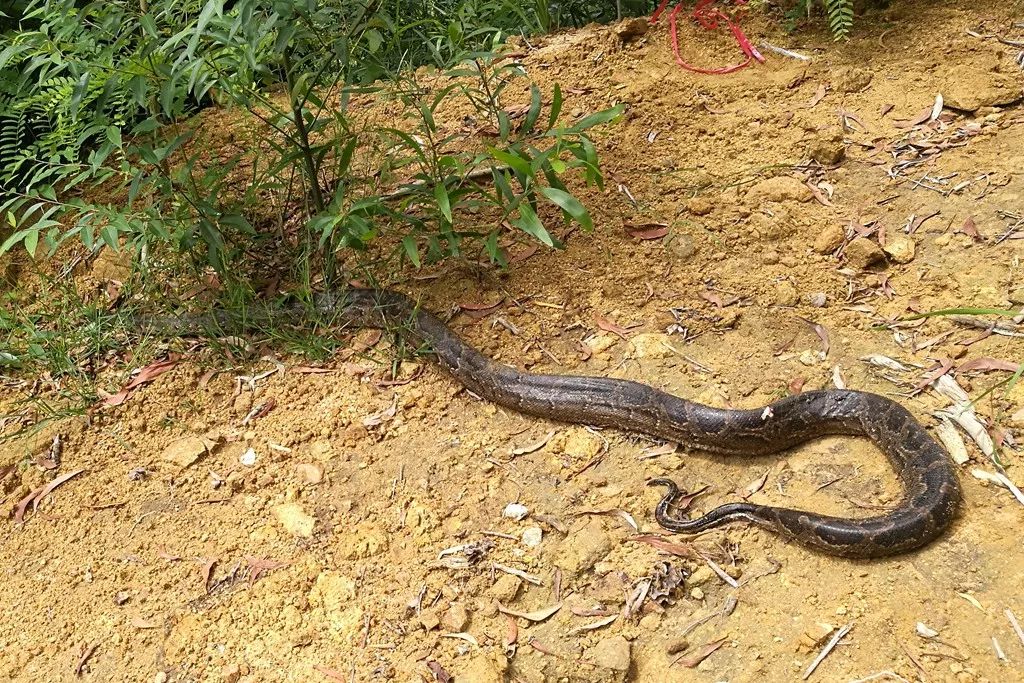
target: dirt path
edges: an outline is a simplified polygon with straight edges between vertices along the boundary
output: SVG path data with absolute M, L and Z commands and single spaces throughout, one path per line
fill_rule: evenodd
M 650 514 L 660 492 L 643 486 L 650 476 L 671 476 L 689 488 L 712 487 L 695 505 L 698 511 L 737 497 L 846 515 L 864 515 L 896 499 L 893 477 L 879 453 L 855 440 L 826 439 L 781 458 L 732 460 L 668 449 L 638 437 L 528 419 L 473 399 L 430 365 L 402 367 L 405 384 L 381 384 L 390 347 L 380 341 L 368 357 L 332 362 L 328 374 L 299 373 L 291 357 L 211 374 L 201 362 L 183 362 L 91 422 L 64 421 L 30 440 L 1 446 L 0 465 L 23 464 L 0 484 L 0 499 L 8 508 L 55 475 L 29 463 L 60 432 L 66 441 L 59 474 L 84 471 L 48 495 L 24 523 L 6 522 L 0 546 L 0 600 L 8 613 L 0 627 L 0 679 L 86 681 L 447 681 L 473 681 L 797 681 L 840 626 L 853 626 L 813 673 L 812 680 L 899 679 L 1007 681 L 1024 678 L 1024 637 L 1014 633 L 1007 611 L 1024 621 L 1024 507 L 1007 491 L 970 475 L 994 467 L 972 442 L 962 469 L 966 510 L 950 534 L 921 552 L 885 561 L 853 562 L 816 555 L 743 525 L 672 543 L 712 558 L 730 582 L 701 560 L 665 554 L 635 536 L 659 532 Z M 898 3 L 841 46 L 815 36 L 785 36 L 765 20 L 749 19 L 749 33 L 813 56 L 811 63 L 780 58 L 728 77 L 697 77 L 674 67 L 663 26 L 625 46 L 611 28 L 592 28 L 535 42 L 524 62 L 533 78 L 569 92 L 565 110 L 582 115 L 620 101 L 630 105 L 625 119 L 598 137 L 609 181 L 606 193 L 582 190 L 599 230 L 571 236 L 566 253 L 537 253 L 489 284 L 451 268 L 418 289 L 430 306 L 503 301 L 485 316 L 456 315 L 452 325 L 491 356 L 529 369 L 627 377 L 714 405 L 748 407 L 835 382 L 896 397 L 931 427 L 949 400 L 932 389 L 914 390 L 938 366 L 976 399 L 1009 373 L 973 359 L 1024 360 L 1024 342 L 940 318 L 886 327 L 907 313 L 957 306 L 1020 308 L 1024 301 L 1023 75 L 1012 47 L 964 32 L 1007 30 L 1007 2 L 980 3 Z M 985 394 L 975 407 L 997 438 L 1024 440 L 1024 387 Z M 730 39 L 685 29 L 683 44 L 708 43 L 691 61 L 726 64 L 733 56 Z M 1021 485 L 1021 453 L 1004 445 L 1005 472 Z M 862 360 L 873 353 L 898 360 L 908 371 L 881 369 Z M 603 330 L 598 318 L 630 329 L 624 338 Z M 520 521 L 503 514 L 511 502 L 527 508 Z M 931 109 L 940 92 L 947 107 L 933 120 Z

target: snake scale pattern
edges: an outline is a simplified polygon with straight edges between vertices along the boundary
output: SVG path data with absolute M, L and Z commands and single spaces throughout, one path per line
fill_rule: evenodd
M 777 453 L 824 435 L 866 436 L 886 455 L 905 491 L 898 505 L 885 513 L 863 518 L 842 518 L 798 510 L 741 502 L 724 504 L 693 520 L 672 515 L 683 494 L 671 479 L 655 479 L 648 483 L 668 488 L 654 512 L 659 525 L 673 532 L 693 534 L 735 522 L 749 522 L 821 552 L 851 558 L 877 558 L 917 549 L 940 536 L 953 523 L 961 503 L 961 488 L 950 457 L 915 418 L 898 403 L 876 394 L 847 390 L 808 391 L 753 410 L 718 409 L 692 402 L 637 382 L 611 378 L 526 373 L 491 360 L 466 343 L 441 320 L 398 292 L 376 289 L 353 289 L 320 295 L 313 305 L 346 325 L 394 330 L 412 345 L 430 347 L 438 362 L 466 389 L 501 406 L 530 415 L 562 422 L 611 427 L 672 441 L 689 448 L 725 455 L 750 456 Z

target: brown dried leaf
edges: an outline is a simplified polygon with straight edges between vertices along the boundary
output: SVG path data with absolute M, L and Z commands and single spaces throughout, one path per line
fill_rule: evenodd
M 705 659 L 727 642 L 728 638 L 721 638 L 721 639 L 711 642 L 699 647 L 691 655 L 679 658 L 673 664 L 678 663 L 687 668 L 695 668 Z
M 980 233 L 972 216 L 968 216 L 961 227 L 958 228 L 953 232 L 967 235 L 975 241 L 980 242 L 985 240 L 985 237 Z
M 822 352 L 823 356 L 827 357 L 830 349 L 830 337 L 825 327 L 820 324 L 806 318 L 800 317 L 801 320 L 810 326 L 822 342 L 823 347 Z
M 630 540 L 636 541 L 648 544 L 657 549 L 679 557 L 694 559 L 701 559 L 700 554 L 690 545 L 670 541 L 660 536 L 649 534 L 645 535 L 634 536 Z
M 936 380 L 951 371 L 955 366 L 954 362 L 949 359 L 941 359 L 938 364 L 925 373 L 915 386 L 918 390 L 923 389 Z
M 1017 372 L 1021 367 L 1019 363 L 986 357 L 969 360 L 956 368 L 956 373 L 961 373 L 973 371 L 981 372 L 1000 371 Z
M 365 352 L 377 344 L 382 338 L 383 331 L 378 329 L 362 329 L 355 335 L 349 348 L 352 353 L 357 354 Z
M 894 120 L 893 123 L 897 128 L 906 129 L 912 128 L 928 121 L 931 119 L 933 107 L 931 105 L 922 110 L 910 119 L 902 120 Z
M 84 649 L 78 661 L 74 670 L 75 675 L 79 677 L 83 674 L 84 668 L 90 657 L 94 654 L 100 643 L 98 642 L 91 645 L 87 645 Z
M 504 647 L 508 648 L 517 643 L 518 636 L 518 626 L 516 620 L 513 616 L 506 614 L 507 626 L 505 636 L 503 642 Z
M 568 632 L 568 635 L 573 635 L 584 632 L 598 629 L 611 624 L 620 616 L 616 613 L 594 622 L 593 622 L 574 628 Z
M 663 238 L 668 234 L 669 226 L 664 223 L 649 223 L 635 224 L 626 222 L 624 225 L 625 230 L 633 237 L 642 240 L 654 240 Z
M 829 89 L 829 88 L 825 83 L 819 85 L 814 95 L 807 103 L 806 108 L 810 109 L 816 106 L 826 95 Z
M 288 566 L 289 562 L 279 561 L 267 558 L 246 557 L 245 559 L 249 570 L 249 585 L 253 584 L 266 573 L 281 568 Z
M 542 448 L 553 438 L 556 433 L 556 430 L 551 430 L 546 435 L 536 442 L 520 447 L 516 447 L 511 450 L 511 455 L 516 456 L 532 453 Z
M 593 313 L 593 319 L 600 329 L 615 334 L 621 338 L 626 340 L 629 330 L 611 322 L 598 313 Z
M 199 558 L 198 561 L 202 563 L 200 567 L 200 573 L 203 587 L 208 593 L 210 588 L 210 582 L 213 570 L 218 560 L 216 557 L 209 557 L 207 558 Z
M 737 494 L 745 500 L 762 489 L 766 483 L 770 470 L 766 470 L 762 476 L 752 482 L 742 489 L 737 490 Z
M 158 376 L 174 368 L 179 361 L 179 357 L 173 357 L 166 360 L 156 362 L 142 368 L 134 378 L 118 392 L 105 398 L 101 403 L 102 405 L 115 406 L 122 404 L 129 396 L 132 390 L 144 383 L 150 382 Z
M 583 510 L 575 514 L 579 516 L 584 515 L 597 515 L 617 517 L 636 532 L 638 532 L 639 528 L 634 518 L 628 511 L 617 508 L 610 508 L 606 509 L 595 509 Z
M 563 602 L 558 602 L 553 605 L 529 612 L 521 612 L 509 609 L 500 603 L 498 608 L 501 613 L 508 615 L 525 619 L 534 622 L 541 622 L 547 619 L 557 612 L 562 606 Z
M 454 680 L 453 676 L 446 671 L 437 661 L 431 660 L 426 662 L 426 666 L 431 671 L 434 676 L 434 680 L 438 683 L 450 683 Z

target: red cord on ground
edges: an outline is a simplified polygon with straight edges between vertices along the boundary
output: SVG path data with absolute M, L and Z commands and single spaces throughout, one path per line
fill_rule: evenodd
M 763 62 L 764 58 L 751 43 L 738 24 L 716 7 L 710 7 L 716 0 L 699 0 L 690 16 L 696 23 L 706 30 L 718 29 L 720 22 L 728 26 L 746 58 L 742 63 L 715 69 L 706 69 L 693 66 L 682 59 L 679 49 L 677 18 L 682 8 L 681 4 L 675 5 L 669 13 L 669 28 L 671 44 L 675 60 L 680 67 L 693 72 L 705 74 L 728 74 L 739 70 L 749 65 L 752 59 Z M 656 23 L 668 5 L 668 0 L 662 0 L 648 21 L 652 24 Z M 736 4 L 745 4 L 746 0 L 736 0 Z

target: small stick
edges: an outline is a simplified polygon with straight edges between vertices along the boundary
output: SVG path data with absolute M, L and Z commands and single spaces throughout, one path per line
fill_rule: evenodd
M 793 51 L 770 44 L 766 41 L 762 41 L 760 46 L 766 49 L 782 56 L 803 61 L 811 61 L 811 57 Z
M 529 574 L 521 570 L 506 566 L 496 562 L 492 562 L 492 566 L 493 568 L 518 577 L 532 584 L 539 586 L 544 586 L 543 581 L 537 577 Z
M 1016 634 L 1024 645 L 1024 631 L 1014 614 L 1008 607 L 1005 611 L 1005 613 L 1013 628 Z
M 991 636 L 992 644 L 996 654 L 997 658 L 1001 661 L 1007 661 L 1007 658 L 995 636 Z
M 734 588 L 738 588 L 739 584 L 735 579 L 725 572 L 722 568 L 709 558 L 705 557 L 703 558 L 709 567 L 725 582 Z
M 852 629 L 853 622 L 844 626 L 836 633 L 811 664 L 802 676 L 803 680 L 807 680 L 812 674 L 818 666 L 824 659 L 835 647 L 842 638 Z

